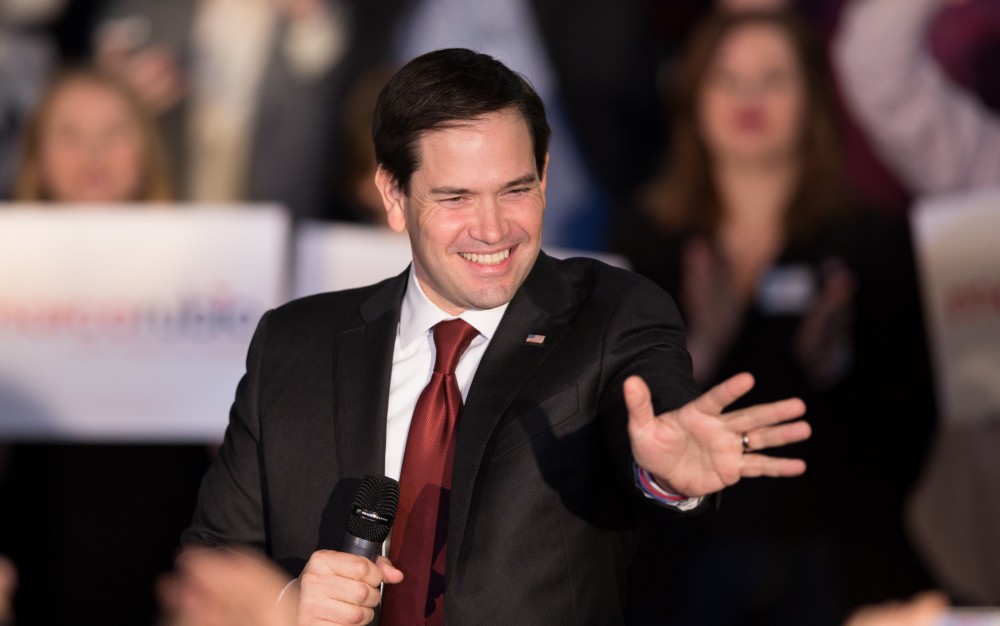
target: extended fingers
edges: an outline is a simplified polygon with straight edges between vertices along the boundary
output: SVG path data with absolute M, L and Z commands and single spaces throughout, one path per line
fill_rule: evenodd
M 747 478 L 766 476 L 771 477 L 792 477 L 802 475 L 806 470 L 806 463 L 800 459 L 789 459 L 750 453 L 741 456 L 740 477 Z
M 811 436 L 811 426 L 803 420 L 790 423 L 760 428 L 745 433 L 749 449 L 755 451 L 782 446 L 806 440 Z
M 744 372 L 735 375 L 713 387 L 693 401 L 694 408 L 703 413 L 714 415 L 721 415 L 726 406 L 731 404 L 751 390 L 754 385 L 754 379 L 751 374 Z
M 806 411 L 806 404 L 799 398 L 790 398 L 774 402 L 752 406 L 727 413 L 722 416 L 723 420 L 727 422 L 728 429 L 738 432 L 747 432 L 760 428 L 777 424 L 803 416 Z

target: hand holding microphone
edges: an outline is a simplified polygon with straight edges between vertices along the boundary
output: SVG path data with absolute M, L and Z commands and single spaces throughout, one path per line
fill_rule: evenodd
M 403 578 L 402 572 L 394 567 L 386 557 L 381 556 L 382 544 L 391 530 L 399 495 L 399 485 L 395 480 L 382 476 L 368 476 L 362 481 L 351 507 L 347 524 L 347 531 L 342 551 L 320 550 L 313 553 L 291 593 L 298 594 L 298 624 L 366 624 L 374 620 L 375 610 L 381 600 L 381 583 L 399 583 Z

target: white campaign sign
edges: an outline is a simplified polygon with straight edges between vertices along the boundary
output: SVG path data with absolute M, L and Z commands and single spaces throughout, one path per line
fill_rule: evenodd
M 312 222 L 304 222 L 298 227 L 296 241 L 296 268 L 293 295 L 299 297 L 327 291 L 332 291 L 369 285 L 401 273 L 410 263 L 411 255 L 408 237 L 385 228 L 360 225 Z M 557 258 L 567 258 L 573 256 L 588 256 L 619 267 L 629 268 L 628 260 L 616 255 L 558 248 L 544 247 L 547 253 Z
M 285 211 L 272 206 L 73 207 L 48 208 L 0 205 L 0 439 L 30 440 L 152 442 L 219 441 L 224 431 L 235 387 L 243 371 L 247 345 L 261 313 L 286 299 L 289 221 Z
M 300 297 L 317 293 L 366 286 L 398 274 L 408 266 L 411 260 L 409 241 L 406 235 L 397 233 L 389 229 L 372 226 L 318 222 L 303 222 L 297 227 L 293 296 Z
M 967 193 L 923 199 L 916 205 L 912 222 L 926 315 L 930 332 L 941 414 L 946 425 L 1000 419 L 1000 188 Z

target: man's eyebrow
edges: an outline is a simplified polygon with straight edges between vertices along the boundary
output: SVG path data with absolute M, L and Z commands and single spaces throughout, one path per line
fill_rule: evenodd
M 466 195 L 472 193 L 470 189 L 453 187 L 438 187 L 430 189 L 430 193 L 436 195 L 446 195 L 451 196 Z
M 533 184 L 538 182 L 538 177 L 534 174 L 526 174 L 511 181 L 502 186 L 503 189 L 507 189 L 520 186 Z
M 455 196 L 473 194 L 472 190 L 467 188 L 449 187 L 434 187 L 429 192 L 434 195 L 440 195 Z M 533 184 L 538 182 L 536 174 L 526 174 L 501 185 L 501 189 L 508 189 L 520 186 Z

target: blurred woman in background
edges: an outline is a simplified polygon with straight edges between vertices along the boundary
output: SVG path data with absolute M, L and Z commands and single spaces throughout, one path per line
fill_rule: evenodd
M 79 67 L 62 73 L 49 87 L 25 132 L 15 190 L 15 199 L 24 202 L 47 201 L 69 203 L 167 201 L 173 197 L 166 156 L 150 114 L 124 82 L 109 72 L 89 67 Z
M 8 472 L 0 477 L 0 550 L 18 564 L 20 582 L 16 602 L 18 618 L 24 623 L 129 624 L 153 623 L 157 612 L 153 589 L 157 576 L 171 569 L 181 530 L 189 523 L 200 479 L 211 459 L 204 445 L 125 444 L 116 442 L 58 443 L 21 442 L 11 445 Z M 96 207 L 123 204 L 133 208 L 149 202 L 167 202 L 173 198 L 167 160 L 149 113 L 129 88 L 112 74 L 88 67 L 76 67 L 58 76 L 47 90 L 25 131 L 15 191 L 17 201 L 42 207 L 88 204 Z M 121 381 L 107 380 L 109 388 Z
M 685 319 L 695 376 L 706 388 L 743 369 L 755 373 L 758 385 L 745 402 L 764 397 L 801 397 L 807 402 L 814 438 L 785 453 L 807 459 L 807 475 L 779 485 L 767 481 L 728 489 L 719 511 L 695 519 L 666 520 L 678 531 L 647 539 L 635 571 L 641 587 L 642 568 L 669 561 L 678 579 L 670 584 L 671 624 L 837 624 L 855 604 L 910 594 L 926 584 L 899 527 L 900 499 L 915 475 L 930 426 L 929 399 L 916 393 L 928 388 L 913 271 L 903 225 L 878 223 L 859 207 L 844 183 L 835 108 L 823 56 L 811 35 L 795 17 L 785 12 L 759 11 L 711 16 L 693 35 L 681 68 L 674 106 L 674 143 L 667 169 L 649 187 L 636 214 L 620 217 L 615 246 L 641 272 L 675 295 Z

